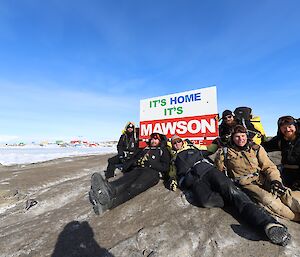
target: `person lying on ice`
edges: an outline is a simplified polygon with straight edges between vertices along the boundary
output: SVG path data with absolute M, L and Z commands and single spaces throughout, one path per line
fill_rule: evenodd
M 98 215 L 109 209 L 111 209 L 125 202 L 153 186 L 159 182 L 160 172 L 164 178 L 168 174 L 170 163 L 170 154 L 166 146 L 167 140 L 166 136 L 156 133 L 151 134 L 148 146 L 136 153 L 123 167 L 124 175 L 118 179 L 111 182 L 109 182 L 102 177 L 99 173 L 94 173 L 91 178 L 91 188 L 89 192 L 89 197 L 91 204 L 92 202 L 94 212 Z
M 233 129 L 231 136 L 231 140 L 227 147 L 220 148 L 217 153 L 215 160 L 216 167 L 221 171 L 226 172 L 237 184 L 240 187 L 253 199 L 260 204 L 270 212 L 280 217 L 295 221 L 300 221 L 300 192 L 292 191 L 283 185 L 280 173 L 275 164 L 271 161 L 263 147 L 254 143 L 247 136 L 247 129 L 241 125 L 236 125 Z
M 235 186 L 231 179 L 214 167 L 208 160 L 203 157 L 202 152 L 192 144 L 188 144 L 175 134 L 171 139 L 172 147 L 172 157 L 170 171 L 170 176 L 173 177 L 173 180 L 178 182 L 179 188 L 183 190 L 190 190 L 193 195 L 193 199 L 197 205 L 208 208 L 217 207 L 223 208 L 225 204 L 232 205 L 241 217 L 249 224 L 260 231 L 264 231 L 269 240 L 273 243 L 284 246 L 287 245 L 291 237 L 286 226 L 280 223 L 266 211 L 261 207 L 254 203 L 239 187 Z M 177 186 L 174 186 L 172 189 L 175 190 Z M 176 185 L 175 181 L 173 184 Z

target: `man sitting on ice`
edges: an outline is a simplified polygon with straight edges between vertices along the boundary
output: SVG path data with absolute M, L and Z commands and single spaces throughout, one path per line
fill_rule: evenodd
M 125 165 L 123 168 L 124 175 L 118 179 L 111 182 L 109 182 L 102 177 L 99 173 L 94 173 L 91 178 L 91 188 L 89 192 L 89 197 L 91 204 L 92 202 L 94 212 L 98 215 L 109 209 L 111 209 L 125 202 L 158 183 L 161 172 L 164 178 L 168 172 L 170 164 L 170 154 L 166 146 L 167 139 L 163 134 L 154 133 L 150 135 L 149 145 L 135 154 Z

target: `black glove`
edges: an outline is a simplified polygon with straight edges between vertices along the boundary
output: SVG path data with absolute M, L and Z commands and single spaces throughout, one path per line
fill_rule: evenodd
M 271 193 L 276 196 L 279 196 L 280 197 L 284 195 L 287 189 L 287 188 L 283 186 L 283 185 L 280 181 L 276 180 L 273 180 L 271 183 Z

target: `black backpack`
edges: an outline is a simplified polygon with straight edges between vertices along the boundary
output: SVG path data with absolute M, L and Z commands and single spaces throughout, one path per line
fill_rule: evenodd
M 234 111 L 235 119 L 238 121 L 247 120 L 251 121 L 250 120 L 252 117 L 252 109 L 249 107 L 237 107 Z
M 243 125 L 247 130 L 248 137 L 251 139 L 257 134 L 261 134 L 261 132 L 255 128 L 251 121 L 252 117 L 252 109 L 249 107 L 237 107 L 234 111 L 235 119 L 237 123 L 238 124 Z
M 189 148 L 178 153 L 176 158 L 175 160 L 175 164 L 177 168 L 177 173 L 179 177 L 184 175 L 188 173 L 192 168 L 196 162 L 202 160 L 203 158 L 202 152 L 199 149 L 195 148 Z

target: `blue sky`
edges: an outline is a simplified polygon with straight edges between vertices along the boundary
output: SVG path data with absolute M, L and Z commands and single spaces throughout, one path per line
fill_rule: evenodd
M 249 1 L 231 0 L 189 1 L 143 0 L 109 1 L 93 0 L 52 0 L 48 1 L 32 0 L 18 1 L 0 1 L 0 90 L 1 94 L 0 109 L 0 142 L 65 139 L 80 137 L 95 140 L 118 139 L 123 127 L 129 119 L 139 123 L 139 101 L 142 99 L 216 85 L 218 94 L 218 109 L 220 113 L 225 109 L 233 109 L 238 106 L 251 106 L 255 115 L 260 115 L 267 135 L 276 134 L 276 121 L 279 116 L 287 114 L 300 117 L 299 101 L 300 97 L 300 2 L 296 0 L 253 0 Z

